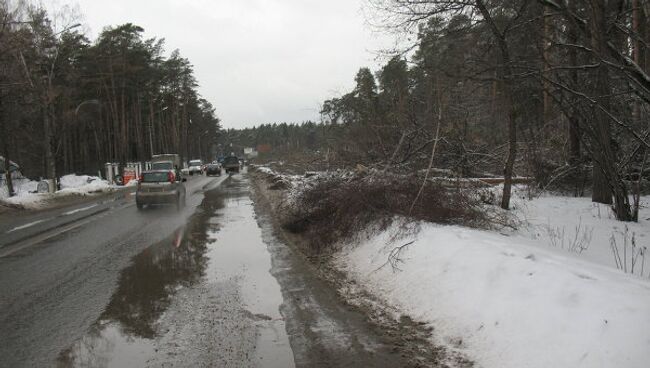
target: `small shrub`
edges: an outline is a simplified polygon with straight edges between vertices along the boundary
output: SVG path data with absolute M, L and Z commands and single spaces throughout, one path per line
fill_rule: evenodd
M 591 242 L 594 229 L 593 227 L 585 226 L 582 225 L 582 221 L 581 218 L 575 227 L 573 233 L 567 232 L 566 226 L 557 227 L 553 227 L 549 225 L 545 227 L 550 243 L 553 247 L 560 248 L 575 253 L 580 254 L 589 248 Z
M 616 266 L 619 269 L 626 273 L 636 274 L 642 277 L 647 273 L 650 278 L 650 272 L 646 272 L 645 262 L 645 258 L 647 251 L 647 246 L 637 246 L 636 235 L 633 231 L 630 235 L 628 227 L 626 225 L 624 231 L 611 233 L 610 242 L 610 248 L 613 254 Z M 616 233 L 617 233 L 621 236 L 620 244 L 617 240 Z

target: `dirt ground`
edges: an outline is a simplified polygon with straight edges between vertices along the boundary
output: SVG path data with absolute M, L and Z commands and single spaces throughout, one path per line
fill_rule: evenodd
M 335 267 L 331 255 L 316 255 L 305 245 L 309 242 L 302 235 L 290 233 L 282 228 L 281 220 L 285 214 L 286 190 L 271 188 L 278 188 L 268 181 L 268 177 L 250 169 L 256 204 L 265 207 L 273 214 L 274 228 L 276 235 L 306 258 L 309 264 L 319 276 L 336 290 L 339 298 L 350 308 L 364 314 L 377 331 L 392 341 L 393 349 L 408 360 L 412 367 L 473 367 L 473 363 L 462 356 L 443 347 L 433 345 L 430 338 L 435 332 L 423 323 L 415 321 L 410 318 L 387 306 L 381 301 L 364 291 L 362 286 L 358 285 Z

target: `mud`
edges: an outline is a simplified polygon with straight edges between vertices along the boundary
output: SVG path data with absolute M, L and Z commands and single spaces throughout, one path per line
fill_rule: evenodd
M 275 237 L 281 239 L 287 246 L 288 251 L 293 252 L 293 257 L 304 261 L 297 261 L 312 272 L 322 285 L 322 289 L 330 292 L 329 297 L 338 300 L 340 305 L 350 313 L 357 316 L 364 330 L 376 337 L 384 348 L 400 358 L 395 366 L 406 367 L 473 367 L 473 363 L 460 354 L 431 343 L 434 331 L 423 323 L 415 321 L 395 310 L 365 291 L 362 285 L 357 285 L 332 263 L 330 254 L 316 254 L 310 245 L 311 241 L 303 236 L 284 230 L 279 219 L 286 218 L 284 212 L 285 193 L 272 188 L 265 175 L 251 174 L 257 204 L 263 211 L 271 214 Z M 378 367 L 389 367 L 388 363 L 376 363 Z

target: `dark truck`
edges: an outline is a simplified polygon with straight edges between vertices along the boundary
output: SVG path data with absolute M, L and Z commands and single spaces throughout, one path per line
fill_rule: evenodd
M 231 155 L 224 158 L 222 165 L 223 168 L 227 174 L 235 173 L 239 173 L 240 167 L 240 163 L 238 157 L 234 156 Z

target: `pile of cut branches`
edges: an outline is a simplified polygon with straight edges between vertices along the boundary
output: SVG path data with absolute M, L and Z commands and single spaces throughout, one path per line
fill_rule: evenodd
M 374 172 L 367 174 L 360 173 L 350 176 L 332 176 L 324 178 L 307 187 L 296 197 L 283 222 L 284 228 L 290 232 L 303 234 L 312 241 L 312 250 L 319 254 L 338 241 L 349 237 L 365 229 L 371 224 L 379 225 L 379 228 L 385 228 L 397 217 L 443 224 L 456 224 L 474 227 L 489 227 L 491 220 L 487 210 L 478 197 L 469 191 L 453 190 L 431 181 L 427 181 L 419 195 L 423 179 L 416 177 Z

